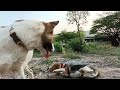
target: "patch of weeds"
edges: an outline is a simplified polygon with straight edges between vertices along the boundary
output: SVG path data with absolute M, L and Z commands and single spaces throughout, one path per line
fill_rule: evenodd
M 53 58 L 49 58 L 49 59 L 42 62 L 41 64 L 45 64 L 49 66 L 51 66 L 51 65 L 54 61 L 54 59 Z
M 33 55 L 33 57 L 37 57 L 35 58 L 40 57 L 42 56 L 42 55 L 40 51 L 36 50 L 34 50 Z
M 106 56 L 107 55 L 116 56 L 120 56 L 120 52 L 118 51 L 120 51 L 120 47 L 114 47 L 109 44 L 110 43 L 100 42 L 91 42 L 87 44 L 87 50 L 88 52 L 86 53 L 91 54 L 96 54 Z
M 71 50 L 66 50 L 64 54 L 63 55 L 64 58 L 76 59 L 80 58 L 80 55 L 75 52 L 74 52 Z

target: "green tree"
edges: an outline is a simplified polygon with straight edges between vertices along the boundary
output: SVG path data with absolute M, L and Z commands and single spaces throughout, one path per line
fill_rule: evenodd
M 119 12 L 115 12 L 104 17 L 98 19 L 94 21 L 94 23 L 91 29 L 90 33 L 97 33 L 98 32 L 108 35 L 111 41 L 111 44 L 114 46 L 118 46 L 119 44 L 118 40 L 119 41 L 120 27 L 120 10 Z
M 118 11 L 102 11 L 102 14 L 99 14 L 99 15 L 101 18 L 107 16 L 107 15 L 111 15 L 117 12 L 120 12 Z

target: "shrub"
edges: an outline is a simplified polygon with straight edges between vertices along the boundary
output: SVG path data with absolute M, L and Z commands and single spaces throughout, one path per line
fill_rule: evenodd
M 82 37 L 80 38 L 85 39 L 85 33 L 81 31 L 82 32 L 78 32 L 80 33 L 74 31 L 72 32 L 62 31 L 62 32 L 56 35 L 54 39 L 55 42 L 61 42 L 66 43 L 72 39 Z
M 91 43 L 86 44 L 86 52 L 89 53 L 94 53 L 95 51 L 96 49 L 97 51 L 98 45 L 99 44 L 95 43 L 89 42 Z
M 62 52 L 62 46 L 60 42 L 54 42 L 55 52 Z
M 85 51 L 84 47 L 85 49 L 85 41 L 84 43 L 85 37 L 85 33 L 81 31 L 79 32 L 70 32 L 62 31 L 62 32 L 57 35 L 56 34 L 55 41 L 55 46 L 56 52 L 61 52 L 62 50 L 62 44 L 63 43 L 66 44 L 65 45 L 65 49 L 69 49 L 70 48 L 74 51 L 80 52 L 84 52 Z M 61 42 L 63 42 L 61 44 L 60 42 Z
M 80 52 L 84 52 L 86 47 L 85 45 L 86 45 L 84 41 L 79 39 L 80 38 L 76 38 L 74 39 L 70 39 L 72 40 L 67 43 L 70 48 L 75 52 L 75 51 Z
M 61 42 L 65 43 L 71 39 L 76 38 L 77 37 L 75 32 L 71 32 L 63 31 L 61 33 L 57 34 L 55 38 L 54 37 L 55 42 Z

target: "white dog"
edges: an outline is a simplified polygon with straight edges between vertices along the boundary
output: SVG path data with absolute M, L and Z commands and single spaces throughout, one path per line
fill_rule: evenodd
M 51 52 L 52 52 L 54 48 L 53 43 L 53 30 L 55 27 L 59 22 L 60 21 L 45 22 L 30 20 L 17 20 L 16 22 L 9 26 L 3 27 L 0 28 L 0 73 L 12 73 L 15 79 L 25 79 L 24 70 L 25 69 L 32 77 L 32 78 L 34 77 L 32 72 L 31 71 L 28 66 L 28 62 L 32 59 L 33 54 L 33 50 L 36 49 L 37 49 L 42 52 L 42 53 L 45 57 L 49 57 Z

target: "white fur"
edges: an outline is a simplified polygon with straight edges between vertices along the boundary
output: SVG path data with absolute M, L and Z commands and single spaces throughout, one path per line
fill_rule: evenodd
M 56 73 L 61 72 L 65 72 L 65 68 L 58 68 L 60 69 L 56 69 L 52 72 L 58 72 Z
M 34 78 L 33 71 L 29 68 L 28 64 L 31 60 L 33 56 L 33 50 L 29 50 L 31 51 L 28 51 L 28 53 L 26 57 L 26 59 L 23 65 L 23 67 L 31 77 L 33 80 Z
M 87 66 L 84 67 L 79 69 L 82 70 L 85 72 L 90 72 L 94 71 Z
M 16 22 L 11 25 L 4 28 L 0 28 L 0 73 L 7 72 L 12 72 L 14 76 L 14 78 L 19 79 L 25 79 L 24 70 L 24 69 L 27 70 L 32 77 L 33 79 L 33 74 L 29 68 L 28 66 L 28 62 L 32 59 L 33 54 L 33 50 L 36 49 L 38 49 L 42 51 L 43 48 L 41 44 L 41 35 L 44 31 L 45 27 L 40 21 L 26 20 L 24 20 L 26 21 Z M 25 45 L 27 49 L 26 49 L 22 47 L 17 45 L 10 36 L 10 32 L 11 33 L 14 32 L 17 34 L 17 35 Z M 13 29 L 13 31 L 12 29 L 9 33 L 9 31 L 11 28 L 12 25 Z
M 55 50 L 54 44 L 52 44 L 52 48 L 53 46 L 52 51 L 53 53 Z

